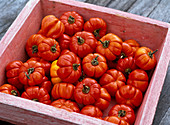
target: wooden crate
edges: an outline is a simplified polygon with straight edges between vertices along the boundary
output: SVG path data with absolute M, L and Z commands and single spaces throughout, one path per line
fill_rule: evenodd
M 79 2 L 71 0 L 30 0 L 14 22 L 0 42 L 0 65 L 1 63 L 0 72 L 1 72 L 0 79 L 0 86 L 6 82 L 5 73 L 5 68 L 8 63 L 15 60 L 19 60 L 24 61 L 28 58 L 25 51 L 25 45 L 28 38 L 33 34 L 37 33 L 39 29 L 42 18 L 47 15 L 52 14 L 59 18 L 62 14 L 67 11 L 76 11 L 83 16 L 84 19 L 87 20 L 91 17 L 99 17 L 105 20 L 108 26 L 107 29 L 107 33 L 111 32 L 116 34 L 124 40 L 130 39 L 134 39 L 139 42 L 141 46 L 147 46 L 153 50 L 157 49 L 159 50 L 156 55 L 158 62 L 156 67 L 150 79 L 150 83 L 148 88 L 145 94 L 144 99 L 140 107 L 136 113 L 136 118 L 135 125 L 148 125 L 152 124 L 158 101 L 161 92 L 169 61 L 170 54 L 168 49 L 170 48 L 170 25 L 166 23 L 143 17 L 116 10 L 84 3 Z M 62 109 L 57 109 L 51 106 L 28 100 L 18 97 L 16 97 L 2 93 L 0 93 L 0 119 L 16 124 L 46 124 L 50 125 L 55 124 L 84 124 L 105 125 L 111 123 L 98 119 L 72 112 L 68 112 Z

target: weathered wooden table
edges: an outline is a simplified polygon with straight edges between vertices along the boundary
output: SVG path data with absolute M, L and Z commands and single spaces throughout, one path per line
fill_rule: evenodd
M 165 22 L 170 23 L 170 0 L 76 0 L 79 1 L 107 7 L 135 14 L 151 18 Z M 1 39 L 9 27 L 15 19 L 25 5 L 28 1 L 29 0 L 0 0 L 0 39 Z M 169 65 L 163 88 L 161 93 L 156 112 L 154 119 L 153 125 L 170 125 L 170 65 Z M 0 124 L 6 124 L 8 123 L 0 121 Z

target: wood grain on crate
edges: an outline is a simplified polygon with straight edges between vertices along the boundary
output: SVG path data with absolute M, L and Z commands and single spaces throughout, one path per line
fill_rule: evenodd
M 131 13 L 136 14 L 143 16 L 148 17 L 162 21 L 166 22 L 170 22 L 170 1 L 168 0 L 76 0 L 79 1 L 85 2 L 101 6 L 105 6 L 107 7 L 116 9 Z M 21 10 L 25 5 L 28 0 L 7 0 L 9 1 L 4 0 L 0 0 L 0 13 L 1 11 L 0 18 L 0 40 L 5 33 L 14 20 Z M 170 66 L 169 66 L 161 95 L 159 101 L 153 125 L 166 125 L 170 124 L 170 98 L 169 99 L 170 93 Z

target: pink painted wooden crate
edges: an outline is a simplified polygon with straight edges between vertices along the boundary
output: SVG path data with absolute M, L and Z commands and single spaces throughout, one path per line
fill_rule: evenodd
M 59 18 L 62 14 L 67 11 L 76 11 L 84 17 L 85 21 L 92 17 L 100 17 L 104 19 L 107 23 L 108 27 L 107 32 L 111 32 L 116 34 L 124 40 L 130 39 L 134 39 L 138 41 L 141 46 L 145 46 L 149 47 L 153 50 L 159 49 L 156 55 L 158 62 L 156 67 L 150 80 L 149 86 L 145 94 L 143 102 L 140 107 L 136 114 L 136 118 L 135 125 L 148 125 L 152 123 L 156 109 L 161 90 L 163 85 L 169 61 L 170 54 L 168 49 L 170 48 L 170 25 L 166 23 L 143 17 L 123 12 L 116 10 L 98 6 L 92 5 L 70 0 L 30 0 L 14 22 L 7 32 L 3 38 L 0 43 L 0 65 L 1 63 L 0 72 L 1 72 L 0 79 L 0 85 L 6 82 L 5 73 L 5 68 L 8 63 L 12 61 L 17 60 L 25 61 L 27 58 L 25 51 L 25 45 L 28 38 L 33 34 L 37 33 L 39 29 L 42 18 L 47 15 L 52 14 Z M 62 109 L 57 109 L 51 106 L 9 95 L 0 92 L 0 119 L 13 123 L 18 124 L 24 123 L 29 124 L 46 124 L 50 125 L 55 124 L 94 124 L 98 125 L 100 124 L 104 125 L 109 124 L 108 122 L 79 114 L 80 113 L 68 112 Z

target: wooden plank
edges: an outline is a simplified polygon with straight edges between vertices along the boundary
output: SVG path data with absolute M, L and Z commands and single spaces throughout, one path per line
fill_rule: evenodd
M 165 115 L 162 119 L 159 125 L 169 125 L 170 123 L 170 118 L 169 120 L 170 114 L 170 108 L 169 108 Z
M 151 0 L 146 0 L 140 1 L 142 0 L 138 0 L 129 8 L 130 9 L 126 11 L 128 12 L 139 15 L 147 17 L 154 9 L 158 4 L 159 4 L 160 0 L 152 0 L 152 3 Z
M 167 115 L 167 111 L 170 112 L 169 108 L 170 106 L 170 102 L 169 104 L 170 100 L 170 97 L 169 99 L 170 95 L 170 65 L 169 63 L 168 71 L 166 75 L 165 81 L 164 84 L 161 95 L 160 94 L 159 102 L 157 107 L 156 116 L 155 114 L 153 125 L 158 125 L 164 122 L 165 119 L 167 119 L 167 116 L 169 118 Z M 165 124 L 163 125 L 167 125 L 169 124 Z
M 25 5 L 28 1 L 29 0 L 4 0 L 6 1 L 2 0 L 0 2 L 0 39 L 2 38 L 9 27 L 15 19 Z
M 75 125 L 75 124 L 70 122 L 61 120 L 54 117 L 52 117 L 46 114 L 42 114 L 37 112 L 34 112 L 30 110 L 26 110 L 22 108 L 10 106 L 11 105 L 1 104 L 0 102 L 0 106 L 1 110 L 0 111 L 1 117 L 0 119 L 5 120 L 13 124 L 22 125 L 32 125 L 30 124 L 35 125 L 42 125 L 40 124 L 52 125 L 56 124 L 57 125 Z M 9 119 L 10 116 L 10 121 Z M 1 122 L 0 124 L 2 125 Z
M 146 0 L 140 1 L 142 0 L 137 0 L 129 9 L 127 12 L 128 12 L 139 15 L 152 18 L 153 19 L 154 19 L 166 22 L 170 22 L 170 0 L 152 0 L 152 3 L 151 0 Z
M 85 2 L 97 5 L 102 6 L 106 6 L 113 0 L 86 0 Z
M 137 1 L 135 0 L 114 0 L 112 1 L 111 1 L 109 5 L 106 7 L 117 9 L 122 11 L 126 11 Z
M 156 19 L 161 21 L 168 22 L 170 23 L 170 0 L 161 0 L 161 1 L 154 10 L 155 11 L 152 11 L 149 15 L 150 18 Z
M 85 2 L 87 0 L 77 0 L 75 1 Z

